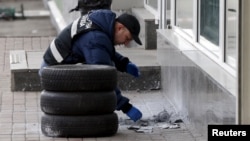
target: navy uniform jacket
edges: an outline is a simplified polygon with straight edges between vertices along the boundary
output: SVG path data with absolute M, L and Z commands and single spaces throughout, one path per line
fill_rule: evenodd
M 96 10 L 89 13 L 89 18 L 98 28 L 98 30 L 92 30 L 88 32 L 75 36 L 72 40 L 71 54 L 62 60 L 61 64 L 74 64 L 78 63 L 95 64 L 100 64 L 114 66 L 121 72 L 126 72 L 126 67 L 129 62 L 129 59 L 116 52 L 113 41 L 114 35 L 114 26 L 116 18 L 116 14 L 109 10 Z M 122 96 L 120 90 L 116 88 L 117 100 L 117 110 L 123 110 L 122 107 L 129 107 L 124 105 L 128 104 L 129 99 Z M 60 37 L 64 38 L 68 36 L 63 34 L 70 34 L 66 32 L 62 32 L 57 38 Z M 50 64 L 46 60 L 47 51 L 44 56 L 45 64 Z M 60 39 L 63 41 L 64 39 Z

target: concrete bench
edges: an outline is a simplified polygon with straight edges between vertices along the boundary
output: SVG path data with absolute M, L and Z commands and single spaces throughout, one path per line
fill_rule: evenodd
M 158 28 L 158 24 L 155 24 L 155 16 L 144 8 L 132 8 L 132 14 L 139 20 L 141 27 L 140 37 L 142 41 L 142 43 L 146 50 L 155 49 L 157 48 L 157 38 L 156 29 Z
M 141 77 L 135 78 L 126 73 L 118 73 L 118 86 L 123 90 L 145 90 L 160 89 L 160 77 L 161 79 L 160 67 L 156 61 L 155 52 L 148 52 L 143 49 L 134 48 L 130 50 L 128 49 L 120 50 L 121 53 L 125 55 L 130 55 L 129 58 L 135 63 L 139 66 L 141 73 Z M 38 70 L 39 70 L 43 55 L 43 52 L 18 50 L 10 51 L 10 58 L 11 80 L 11 91 L 38 91 L 42 90 L 40 82 L 40 78 L 38 74 Z
M 41 90 L 40 78 L 39 78 L 38 74 L 38 70 L 41 60 L 42 53 L 40 52 L 31 52 L 33 51 L 27 52 L 23 50 L 12 50 L 14 51 L 10 51 L 10 60 L 11 80 L 11 90 L 14 91 L 36 91 Z

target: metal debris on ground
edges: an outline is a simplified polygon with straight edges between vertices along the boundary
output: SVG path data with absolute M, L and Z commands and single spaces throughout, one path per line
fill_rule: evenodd
M 170 119 L 171 115 L 165 110 L 163 110 L 163 111 L 158 114 L 159 115 L 153 116 L 155 121 L 158 122 L 168 122 Z
M 135 131 L 135 132 L 140 133 L 152 133 L 153 131 L 153 127 L 149 126 L 151 127 L 142 127 L 136 130 Z
M 163 124 L 159 126 L 160 128 L 165 129 L 175 129 L 180 128 L 180 125 L 177 123 L 165 123 L 167 124 Z
M 142 119 L 136 122 L 131 121 L 133 120 L 128 119 L 124 119 L 120 118 L 119 122 L 122 127 L 123 125 L 128 126 L 127 128 L 128 130 L 132 130 L 138 133 L 152 133 L 154 128 L 167 129 L 175 129 L 180 128 L 180 124 L 178 123 L 184 122 L 180 119 L 173 119 L 177 117 L 172 116 L 174 115 L 172 114 L 170 114 L 165 110 L 164 110 L 158 114 L 153 116 L 146 119 Z M 171 117 L 175 117 L 173 118 L 171 119 Z

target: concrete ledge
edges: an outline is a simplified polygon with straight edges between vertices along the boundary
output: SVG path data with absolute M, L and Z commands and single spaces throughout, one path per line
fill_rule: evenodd
M 148 52 L 144 50 L 136 49 L 124 49 L 120 50 L 125 56 L 127 55 L 132 61 L 138 65 L 141 73 L 141 75 L 139 78 L 135 78 L 130 75 L 126 73 L 118 73 L 118 85 L 121 90 L 151 90 L 160 89 L 161 83 L 161 75 L 160 71 L 161 69 L 157 62 L 156 64 L 156 59 L 154 55 L 155 52 Z M 43 52 L 29 51 L 19 50 L 10 51 L 11 81 L 11 91 L 40 91 L 42 90 L 38 73 L 43 54 Z
M 132 76 L 126 73 L 118 73 L 118 86 L 123 90 L 159 90 L 161 87 L 161 75 L 160 70 L 161 70 L 160 66 L 144 66 L 139 67 L 142 75 L 138 78 L 135 78 Z
M 35 70 L 35 68 L 29 65 L 26 52 L 23 50 L 13 50 L 15 51 L 10 51 L 10 60 L 11 78 L 11 90 L 14 91 L 32 91 L 41 90 L 40 79 L 38 76 L 38 72 L 37 66 Z M 32 62 L 36 62 L 36 60 L 32 60 Z M 33 53 L 35 53 L 34 51 Z
M 142 39 L 142 43 L 146 50 L 147 49 L 156 49 L 157 47 L 157 38 L 156 29 L 158 29 L 158 24 L 155 24 L 155 18 L 153 14 L 148 11 L 144 8 L 132 8 L 131 10 L 133 15 L 135 15 L 138 19 L 140 23 L 141 27 L 141 29 L 140 38 Z

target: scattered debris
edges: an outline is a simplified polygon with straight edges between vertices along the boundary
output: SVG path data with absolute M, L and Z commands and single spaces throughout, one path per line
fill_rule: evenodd
M 153 119 L 157 122 L 168 122 L 170 119 L 171 115 L 165 110 L 161 112 L 157 115 L 153 117 L 156 119 Z
M 127 128 L 130 130 L 137 130 L 141 128 L 140 126 L 131 126 Z
M 122 127 L 123 125 L 128 126 L 127 128 L 128 130 L 132 130 L 138 133 L 152 133 L 154 128 L 167 129 L 175 129 L 180 128 L 180 124 L 178 123 L 184 122 L 180 119 L 171 119 L 171 117 L 177 118 L 173 116 L 172 115 L 174 114 L 170 114 L 165 110 L 163 110 L 163 111 L 156 115 L 147 119 L 142 119 L 136 122 L 131 121 L 133 120 L 128 119 L 124 119 L 120 118 L 119 122 Z
M 182 123 L 184 121 L 180 119 L 176 119 L 178 120 L 174 121 L 174 123 Z
M 180 125 L 176 123 L 165 123 L 167 124 L 163 124 L 159 126 L 160 128 L 165 129 L 175 129 L 180 128 Z
M 140 133 L 152 133 L 153 131 L 153 127 L 142 127 L 136 130 L 135 131 L 135 132 Z

